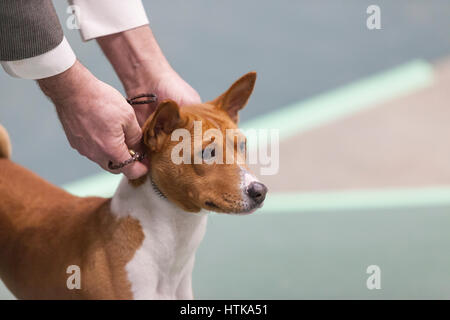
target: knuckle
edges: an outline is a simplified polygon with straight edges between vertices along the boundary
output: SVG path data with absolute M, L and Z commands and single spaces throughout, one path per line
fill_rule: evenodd
M 135 113 L 131 110 L 128 109 L 124 111 L 124 115 L 123 115 L 125 120 L 127 123 L 134 122 L 135 118 Z
M 128 153 L 126 152 L 122 152 L 120 149 L 116 148 L 111 148 L 110 150 L 106 151 L 105 152 L 106 157 L 110 160 L 114 162 L 114 164 L 118 164 L 126 160 L 130 157 Z
M 135 135 L 131 136 L 127 139 L 127 143 L 131 144 L 129 145 L 134 145 L 138 144 L 141 140 L 142 138 L 142 134 L 140 133 L 136 133 Z
M 101 144 L 100 146 L 99 144 L 99 152 L 105 156 L 110 158 L 113 157 L 114 157 L 114 153 L 110 147 L 105 144 Z
M 74 142 L 70 140 L 69 143 L 71 148 L 72 148 L 78 151 L 78 147 Z
M 118 153 L 118 149 L 112 142 L 108 141 L 102 141 L 98 143 L 98 153 L 102 155 L 102 156 L 112 160 L 117 160 L 119 152 Z
M 79 146 L 72 146 L 72 148 L 78 152 L 78 154 L 82 155 L 83 156 L 88 157 L 89 151 L 88 153 L 87 149 Z

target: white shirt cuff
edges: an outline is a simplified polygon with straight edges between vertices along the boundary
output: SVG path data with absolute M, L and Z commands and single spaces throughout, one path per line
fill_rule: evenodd
M 26 79 L 41 79 L 56 75 L 65 71 L 71 67 L 76 62 L 76 57 L 65 37 L 57 47 L 43 54 L 34 57 L 13 61 L 0 61 L 0 63 L 6 72 L 10 75 L 14 77 Z
M 141 0 L 70 0 L 71 4 L 75 6 L 74 11 L 76 14 L 82 37 L 85 41 L 95 38 L 121 32 L 135 28 L 149 23 Z

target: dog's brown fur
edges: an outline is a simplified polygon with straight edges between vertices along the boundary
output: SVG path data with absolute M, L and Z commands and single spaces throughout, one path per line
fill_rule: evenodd
M 109 213 L 109 199 L 99 198 L 82 198 L 76 197 L 48 183 L 30 171 L 6 159 L 0 159 L 0 277 L 11 291 L 19 298 L 28 299 L 87 299 L 91 298 L 116 299 L 124 299 L 131 298 L 130 284 L 126 278 L 125 266 L 143 241 L 143 233 L 138 222 L 132 218 L 117 219 Z M 78 265 L 83 270 L 81 280 L 81 290 L 68 290 L 65 284 L 69 274 L 65 273 L 69 265 Z
M 118 218 L 110 212 L 110 199 L 94 197 L 84 198 L 76 197 L 47 182 L 33 173 L 8 159 L 11 153 L 10 143 L 6 131 L 0 126 L 0 277 L 17 298 L 33 299 L 132 299 L 131 286 L 128 280 L 125 267 L 142 244 L 144 236 L 141 226 L 134 218 Z M 196 212 L 203 208 L 221 212 L 234 212 L 239 210 L 238 187 L 229 181 L 239 181 L 238 165 L 234 164 L 221 165 L 220 170 L 213 164 L 183 165 L 176 166 L 169 158 L 173 146 L 177 143 L 168 138 L 171 131 L 176 128 L 192 129 L 194 119 L 202 120 L 204 130 L 213 127 L 223 130 L 227 128 L 236 128 L 237 113 L 246 103 L 252 91 L 256 74 L 249 73 L 236 82 L 228 91 L 212 102 L 180 108 L 174 101 L 164 101 L 149 119 L 143 129 L 144 141 L 149 150 L 150 174 L 159 187 L 170 200 L 187 211 Z M 81 280 L 81 290 L 67 290 L 66 283 L 69 276 L 66 272 L 69 265 L 78 265 L 82 271 Z M 208 208 L 207 201 L 214 201 L 218 208 Z M 147 177 L 132 182 L 137 188 Z M 217 142 L 225 145 L 227 140 Z
M 256 78 L 256 72 L 250 72 L 239 79 L 224 93 L 212 101 L 202 104 L 180 107 L 174 101 L 168 100 L 161 103 L 155 112 L 145 123 L 143 129 L 144 142 L 149 150 L 149 159 L 152 179 L 169 199 L 185 210 L 191 212 L 197 212 L 203 209 L 227 213 L 241 212 L 241 192 L 232 181 L 240 181 L 240 167 L 246 168 L 245 162 L 240 166 L 236 165 L 237 159 L 244 156 L 238 148 L 237 141 L 227 139 L 226 129 L 237 129 L 238 113 L 246 104 L 253 90 Z M 173 130 L 180 128 L 190 130 L 190 137 L 194 136 L 194 120 L 201 121 L 203 133 L 212 128 L 220 130 L 223 137 L 222 141 L 214 141 L 222 151 L 224 158 L 226 153 L 226 146 L 233 148 L 235 156 L 233 163 L 229 164 L 213 164 L 174 164 L 171 160 L 171 151 L 180 141 L 171 141 L 170 136 Z M 202 149 L 213 141 L 202 141 Z M 206 203 L 215 203 L 213 207 Z

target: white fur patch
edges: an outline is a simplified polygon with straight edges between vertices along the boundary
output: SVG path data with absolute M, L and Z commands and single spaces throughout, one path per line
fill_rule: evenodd
M 241 172 L 241 176 L 240 187 L 243 192 L 246 193 L 246 191 L 249 185 L 253 182 L 259 182 L 259 180 L 252 174 L 248 171 L 242 167 L 240 167 Z
M 192 299 L 192 273 L 195 257 L 195 253 L 205 233 L 206 228 L 207 216 L 204 212 L 198 213 L 185 212 L 157 194 L 148 179 L 144 184 L 136 188 L 130 185 L 124 177 L 112 200 L 111 208 L 113 213 L 119 217 L 130 216 L 138 220 L 143 228 L 144 238 L 142 246 L 138 249 L 133 257 L 126 266 L 127 275 L 131 285 L 134 299 Z
M 244 205 L 244 207 L 249 207 L 252 205 L 252 201 L 248 195 L 247 190 L 249 186 L 252 182 L 259 182 L 259 180 L 252 174 L 244 168 L 240 166 L 241 174 L 241 179 L 239 184 L 239 188 L 241 189 L 242 198 Z M 255 211 L 253 210 L 250 211 L 245 213 L 251 213 Z M 256 207 L 255 210 L 257 209 Z

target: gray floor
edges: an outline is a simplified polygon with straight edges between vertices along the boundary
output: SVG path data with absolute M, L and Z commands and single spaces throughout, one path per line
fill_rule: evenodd
M 448 229 L 450 222 L 449 208 L 405 208 L 393 210 L 362 211 L 308 212 L 285 214 L 258 214 L 242 217 L 216 216 L 209 219 L 207 233 L 198 253 L 193 279 L 195 296 L 200 299 L 388 299 L 450 299 L 450 279 L 447 274 L 450 269 L 450 258 L 447 253 L 450 240 Z M 365 271 L 369 265 L 378 265 L 381 270 L 381 290 L 368 290 L 365 284 L 369 275 Z
M 204 100 L 215 97 L 240 75 L 250 70 L 259 71 L 259 77 L 255 93 L 241 118 L 245 119 L 308 97 L 415 58 L 435 59 L 450 54 L 450 3 L 446 0 L 419 1 L 415 0 L 377 1 L 381 8 L 382 30 L 370 31 L 366 28 L 366 7 L 374 1 L 359 0 L 271 1 L 252 0 L 244 1 L 231 0 L 225 2 L 144 0 L 152 27 L 164 51 L 177 71 L 199 91 Z M 40 92 L 32 81 L 13 79 L 0 72 L 0 122 L 5 125 L 11 134 L 14 146 L 14 159 L 54 183 L 61 184 L 99 171 L 98 167 L 71 150 L 58 122 L 51 104 Z M 99 78 L 120 89 L 120 84 L 95 42 L 82 43 L 77 31 L 67 29 L 64 24 L 67 18 L 65 1 L 55 1 L 66 35 L 80 59 Z
M 255 214 L 248 216 L 233 217 L 215 214 L 209 218 L 207 233 L 198 252 L 193 277 L 193 286 L 196 299 L 450 299 L 450 279 L 447 274 L 450 269 L 450 257 L 447 253 L 450 240 L 448 229 L 450 222 L 449 208 L 408 208 L 392 210 L 363 211 L 309 212 L 282 214 Z M 365 271 L 369 265 L 378 265 L 381 271 L 381 290 L 368 290 L 365 284 L 369 275 Z M 10 299 L 14 297 L 0 284 L 0 299 Z

